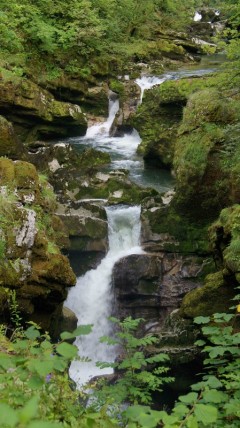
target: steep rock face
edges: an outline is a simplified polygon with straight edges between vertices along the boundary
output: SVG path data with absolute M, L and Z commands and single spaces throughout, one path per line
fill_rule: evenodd
M 53 215 L 56 205 L 55 196 L 51 187 L 44 178 L 38 175 L 34 166 L 27 162 L 10 160 L 5 158 L 0 158 L 0 213 L 1 217 L 0 238 L 0 265 L 1 293 L 0 317 L 3 322 L 9 318 L 9 302 L 15 292 L 18 307 L 25 321 L 32 320 L 39 323 L 44 328 L 54 334 L 54 327 L 62 312 L 62 306 L 67 294 L 67 287 L 75 285 L 75 276 L 70 266 L 67 258 L 60 253 L 58 244 L 66 245 L 68 237 L 61 221 Z
M 57 212 L 58 215 L 61 219 L 69 232 L 70 242 L 70 251 L 85 251 L 89 252 L 94 251 L 106 253 L 108 246 L 108 225 L 106 219 L 106 213 L 104 209 L 96 203 L 92 202 L 85 202 L 74 204 L 74 207 L 59 205 Z
M 148 253 L 140 255 L 131 255 L 123 258 L 115 264 L 113 272 L 113 281 L 115 289 L 116 301 L 116 305 L 120 317 L 131 316 L 135 318 L 140 316 L 150 323 L 155 322 L 161 325 L 166 317 L 173 309 L 178 308 L 184 295 L 191 290 L 201 285 L 202 276 L 205 269 L 205 262 L 200 258 L 175 254 L 168 254 L 161 252 L 156 253 Z
M 87 127 L 87 123 L 84 115 L 78 105 L 56 101 L 51 93 L 41 88 L 37 85 L 29 80 L 20 78 L 12 81 L 2 79 L 0 83 L 0 112 L 12 122 L 22 140 L 27 138 L 31 141 L 40 136 L 47 138 L 52 138 L 57 136 L 80 135 L 84 135 Z

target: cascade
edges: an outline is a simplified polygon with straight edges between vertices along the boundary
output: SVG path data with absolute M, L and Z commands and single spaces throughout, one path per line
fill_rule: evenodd
M 96 124 L 92 126 L 87 129 L 87 132 L 84 138 L 86 139 L 90 139 L 100 135 L 101 136 L 108 136 L 112 124 L 119 109 L 119 101 L 118 99 L 114 100 L 109 99 L 109 114 L 107 120 L 104 122 Z
M 80 336 L 75 343 L 78 347 L 80 356 L 91 358 L 90 362 L 73 361 L 70 367 L 70 376 L 76 383 L 78 388 L 95 376 L 112 373 L 112 368 L 102 369 L 94 365 L 98 361 L 114 361 L 116 351 L 103 343 L 99 343 L 99 338 L 105 335 L 109 335 L 111 331 L 111 324 L 108 319 L 112 310 L 113 296 L 111 288 L 111 276 L 114 265 L 120 258 L 132 254 L 141 254 L 143 251 L 140 246 L 140 232 L 141 228 L 140 219 L 140 214 L 141 208 L 137 206 L 130 207 L 119 206 L 115 207 L 107 207 L 109 250 L 106 256 L 97 268 L 89 271 L 83 276 L 78 278 L 77 285 L 70 290 L 66 303 L 66 305 L 76 313 L 79 325 L 88 324 L 93 324 L 93 331 L 88 336 Z
M 145 75 L 140 78 L 136 79 L 135 81 L 140 88 L 141 90 L 140 100 L 140 104 L 142 103 L 143 95 L 144 95 L 144 91 L 152 88 L 153 86 L 162 84 L 168 77 L 168 75 L 163 75 L 162 77 L 152 76 L 147 76 Z

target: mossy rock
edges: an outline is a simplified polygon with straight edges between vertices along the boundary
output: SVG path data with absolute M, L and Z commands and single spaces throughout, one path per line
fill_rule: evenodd
M 3 185 L 8 185 L 13 183 L 15 179 L 15 168 L 14 164 L 11 159 L 5 158 L 0 158 L 0 184 Z
M 189 220 L 186 216 L 181 214 L 174 208 L 173 204 L 163 207 L 161 207 L 155 211 L 147 210 L 143 212 L 143 218 L 146 218 L 152 232 L 159 235 L 166 234 L 173 238 L 168 242 L 163 243 L 163 250 L 171 252 L 179 252 L 187 254 L 192 253 L 202 255 L 210 254 L 210 249 L 208 239 L 208 229 L 209 223 L 196 222 Z
M 34 165 L 28 162 L 21 161 L 17 161 L 15 164 L 15 181 L 17 188 L 30 189 L 35 191 L 38 187 L 39 183 L 39 179 L 37 171 Z
M 206 277 L 206 281 L 203 287 L 194 290 L 188 293 L 184 298 L 181 305 L 179 314 L 183 317 L 190 318 L 194 318 L 198 316 L 207 316 L 216 313 L 221 312 L 219 313 L 227 312 L 231 303 L 231 299 L 234 297 L 235 293 L 234 287 L 226 283 L 223 276 L 222 272 L 216 272 L 218 273 L 211 274 Z
M 221 94 L 218 90 L 209 88 L 193 93 L 188 99 L 187 105 L 184 111 L 183 118 L 183 122 L 179 132 L 188 132 L 199 127 L 204 123 L 211 123 L 223 125 L 232 123 L 236 121 L 239 112 L 236 111 L 236 107 L 234 102 L 229 99 Z
M 0 156 L 8 156 L 9 158 L 16 159 L 20 157 L 24 154 L 24 149 L 22 144 L 18 139 L 14 131 L 14 129 L 11 123 L 6 120 L 3 116 L 0 116 Z
M 32 279 L 38 283 L 41 283 L 41 281 L 47 280 L 49 288 L 51 288 L 51 282 L 64 285 L 64 287 L 71 286 L 75 285 L 76 279 L 75 275 L 70 267 L 68 259 L 64 256 L 60 254 L 49 254 L 49 260 L 35 260 L 32 265 Z
M 240 226 L 240 205 L 232 205 L 234 206 L 222 210 L 217 221 L 212 224 L 209 230 L 210 241 L 213 249 L 216 261 L 218 263 L 219 267 L 223 269 L 225 277 L 234 278 L 234 282 L 240 283 L 240 240 L 239 236 Z
M 96 150 L 92 148 L 88 148 L 90 149 L 85 149 L 81 155 L 80 156 L 78 162 L 80 166 L 83 170 L 89 170 L 102 166 L 109 164 L 111 162 L 110 155 L 107 153 Z
M 87 128 L 87 122 L 85 117 L 78 105 L 57 101 L 53 97 L 51 93 L 41 88 L 33 82 L 27 79 L 19 78 L 17 82 L 3 79 L 0 83 L 0 108 L 4 110 L 7 119 L 16 124 L 15 128 L 21 137 L 31 141 L 38 136 L 52 137 L 55 135 L 84 135 Z

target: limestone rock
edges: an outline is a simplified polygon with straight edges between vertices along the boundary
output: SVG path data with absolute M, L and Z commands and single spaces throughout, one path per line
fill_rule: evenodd
M 56 101 L 50 93 L 29 80 L 19 78 L 18 81 L 2 80 L 0 83 L 0 107 L 5 116 L 14 124 L 15 128 L 22 139 L 28 138 L 30 141 L 37 138 L 36 136 L 52 137 L 74 135 L 84 135 L 87 128 L 87 123 L 84 115 L 78 105 Z
M 123 258 L 115 264 L 113 272 L 113 281 L 115 289 L 117 306 L 120 317 L 130 316 L 135 317 L 141 317 L 150 322 L 157 322 L 162 324 L 167 314 L 174 309 L 179 307 L 183 296 L 188 292 L 201 285 L 202 281 L 201 277 L 203 273 L 205 264 L 204 259 L 189 256 L 185 256 L 178 254 L 168 254 L 161 252 L 157 253 L 149 253 L 138 255 L 131 255 Z

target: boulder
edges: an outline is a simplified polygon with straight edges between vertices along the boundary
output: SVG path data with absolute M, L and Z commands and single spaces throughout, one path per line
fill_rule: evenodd
M 6 120 L 3 116 L 0 116 L 0 156 L 6 156 L 10 158 L 15 159 L 20 158 L 24 153 L 24 148 L 22 143 L 20 142 L 15 133 L 12 124 Z
M 132 316 L 134 318 L 140 317 L 145 319 L 149 323 L 157 322 L 161 326 L 166 317 L 173 309 L 178 308 L 184 295 L 188 292 L 200 286 L 202 282 L 202 277 L 205 272 L 206 263 L 203 259 L 191 256 L 185 256 L 178 254 L 168 254 L 161 252 L 156 253 L 149 253 L 137 255 L 132 255 L 122 258 L 115 264 L 113 272 L 113 281 L 115 292 L 117 309 L 120 317 Z

